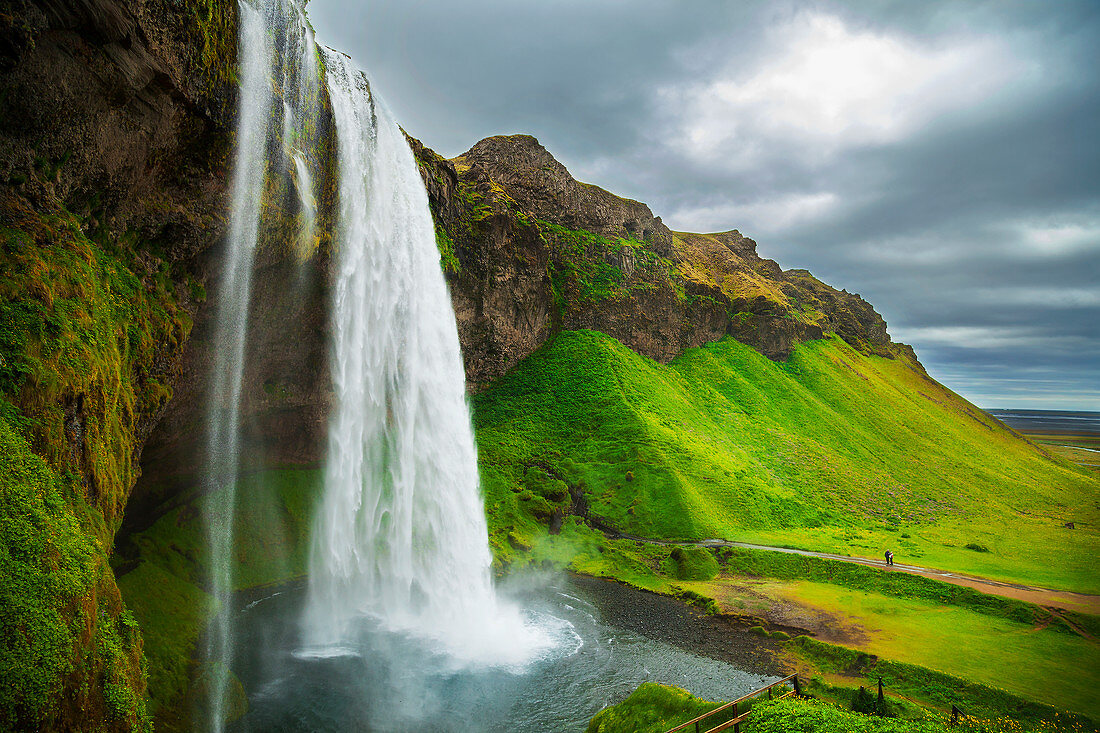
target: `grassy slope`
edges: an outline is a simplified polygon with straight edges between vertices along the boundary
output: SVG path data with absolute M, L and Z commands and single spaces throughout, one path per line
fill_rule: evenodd
M 1092 560 L 1100 546 L 1097 529 L 1096 478 L 1067 463 L 1051 459 L 954 394 L 898 360 L 865 356 L 836 339 L 801 344 L 786 363 L 775 363 L 733 339 L 689 350 L 665 367 L 636 354 L 608 336 L 592 332 L 564 332 L 475 399 L 475 418 L 487 506 L 496 554 L 507 562 L 522 547 L 540 543 L 545 531 L 538 520 L 562 503 L 545 478 L 582 488 L 594 511 L 625 531 L 651 537 L 735 539 L 870 556 L 892 547 L 901 560 L 1005 579 L 1085 591 L 1100 590 Z M 989 554 L 964 549 L 970 542 L 987 546 Z M 1064 530 L 1065 521 L 1077 521 L 1078 531 Z
M 832 632 L 852 634 L 860 651 L 893 660 L 916 665 L 1008 691 L 1016 695 L 1100 719 L 1100 709 L 1094 693 L 1100 682 L 1100 651 L 1096 644 L 1070 632 L 1063 626 L 1049 627 L 1046 622 L 1026 623 L 934 599 L 907 599 L 817 582 L 740 579 L 740 586 L 749 586 L 754 594 L 818 612 L 828 619 Z M 725 597 L 718 583 L 684 583 L 686 588 L 718 598 L 721 606 Z M 1046 683 L 1051 680 L 1060 680 L 1055 686 Z

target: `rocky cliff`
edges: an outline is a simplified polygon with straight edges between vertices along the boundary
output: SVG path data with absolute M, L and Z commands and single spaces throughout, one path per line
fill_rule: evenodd
M 736 231 L 699 235 L 671 231 L 642 203 L 622 198 L 593 185 L 579 182 L 531 136 L 515 135 L 484 139 L 463 155 L 448 161 L 412 140 L 439 226 L 441 253 L 449 276 L 470 384 L 476 389 L 504 373 L 557 330 L 591 329 L 610 334 L 640 353 L 666 363 L 686 348 L 732 336 L 774 359 L 785 359 L 795 344 L 834 333 L 865 352 L 888 356 L 900 355 L 917 367 L 912 351 L 891 342 L 882 317 L 860 296 L 827 286 L 802 269 L 785 271 L 775 262 L 758 255 L 755 242 Z

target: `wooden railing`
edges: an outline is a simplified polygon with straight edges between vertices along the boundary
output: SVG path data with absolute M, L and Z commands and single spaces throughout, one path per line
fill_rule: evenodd
M 793 683 L 793 690 L 789 690 L 778 696 L 777 700 L 791 695 L 801 695 L 800 683 L 797 674 L 782 679 L 723 705 L 665 732 L 674 733 L 685 730 L 694 725 L 693 733 L 716 733 L 732 728 L 735 733 L 740 733 L 740 725 L 748 716 L 750 711 L 745 703 L 757 696 L 767 693 L 769 699 L 773 699 L 773 688 L 789 683 Z M 715 726 L 708 728 L 701 727 L 705 720 L 727 711 L 731 717 Z M 738 712 L 738 705 L 742 705 L 742 712 Z

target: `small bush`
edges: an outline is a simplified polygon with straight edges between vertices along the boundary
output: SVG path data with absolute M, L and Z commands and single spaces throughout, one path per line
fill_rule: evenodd
M 965 549 L 968 549 L 976 552 L 983 553 L 988 553 L 990 552 L 989 548 L 983 545 L 975 543 L 969 543 L 965 545 Z
M 667 561 L 663 563 L 665 571 L 671 576 L 681 580 L 709 580 L 715 577 L 720 569 L 717 561 L 708 549 L 694 547 L 675 547 L 671 552 Z

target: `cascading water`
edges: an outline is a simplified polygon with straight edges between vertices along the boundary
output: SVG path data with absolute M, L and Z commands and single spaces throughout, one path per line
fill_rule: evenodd
M 206 517 L 211 559 L 211 591 L 222 602 L 233 591 L 232 562 L 234 495 L 239 467 L 240 426 L 240 399 L 244 367 L 244 356 L 251 291 L 252 262 L 257 240 L 266 161 L 267 128 L 272 96 L 268 79 L 270 53 L 262 15 L 246 4 L 240 4 L 239 56 L 241 71 L 237 141 L 227 253 L 218 288 L 219 297 L 214 338 L 214 357 L 207 428 L 207 487 Z M 208 633 L 209 695 L 207 718 L 213 730 L 222 731 L 232 645 L 231 614 L 223 612 L 215 615 Z
M 331 368 L 336 404 L 330 423 L 323 496 L 315 524 L 304 626 L 307 644 L 319 649 L 338 647 L 355 635 L 354 625 L 366 618 L 430 642 L 459 664 L 521 665 L 549 641 L 522 620 L 519 610 L 497 599 L 489 572 L 491 558 L 455 319 L 440 265 L 433 221 L 416 162 L 402 132 L 362 75 L 343 54 L 324 52 L 326 75 L 338 142 L 339 208 L 336 241 L 336 278 L 333 290 Z
M 301 7 L 286 0 L 268 0 L 255 6 L 240 2 L 239 39 L 240 84 L 236 154 L 232 187 L 232 200 L 226 254 L 217 289 L 219 303 L 215 321 L 206 442 L 205 490 L 207 495 L 205 514 L 211 562 L 210 585 L 214 597 L 224 604 L 234 589 L 233 557 L 235 494 L 240 464 L 240 418 L 254 257 L 260 237 L 262 207 L 269 170 L 269 150 L 277 141 L 283 151 L 290 151 L 318 108 L 319 90 L 315 47 Z M 224 730 L 229 667 L 233 654 L 232 614 L 223 612 L 216 614 L 207 633 L 208 695 L 206 718 L 212 731 Z M 304 154 L 297 150 L 284 154 L 286 167 L 271 172 L 295 179 L 302 216 L 299 239 L 312 241 L 316 206 Z M 282 140 L 272 141 L 272 119 L 276 98 L 273 69 L 282 83 Z M 275 52 L 269 28 L 283 31 L 279 54 Z

